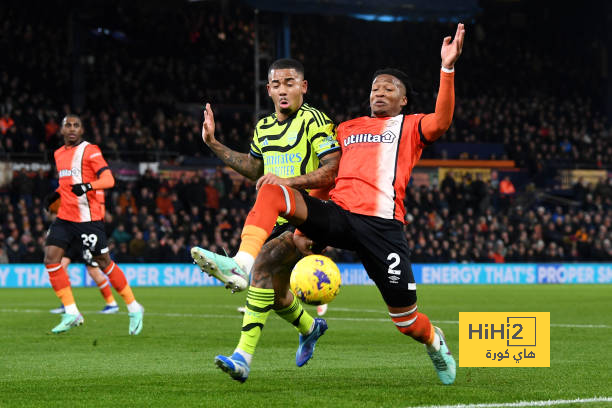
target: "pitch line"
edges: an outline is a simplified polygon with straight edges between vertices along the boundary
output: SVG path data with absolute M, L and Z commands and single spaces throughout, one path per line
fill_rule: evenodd
M 164 313 L 148 312 L 148 311 L 144 313 L 148 316 L 175 317 L 198 318 L 221 318 L 242 317 L 242 315 L 237 312 L 234 314 L 204 314 L 182 313 Z M 386 318 L 334 317 L 336 316 L 327 318 L 333 321 L 378 322 L 384 322 L 388 323 L 390 319 Z M 577 328 L 595 328 L 610 329 L 612 326 L 608 325 L 565 324 L 550 323 L 550 327 Z M 49 313 L 48 309 L 13 309 L 6 308 L 0 309 L 0 313 Z M 435 323 L 448 324 L 458 324 L 458 321 L 450 320 L 431 320 Z M 81 310 L 82 313 L 89 314 L 99 314 L 97 310 Z M 128 314 L 125 312 L 119 312 L 116 314 Z
M 433 405 L 410 407 L 408 408 L 499 408 L 530 407 L 534 407 L 553 406 L 569 404 L 582 404 L 598 402 L 612 402 L 612 397 L 595 397 L 593 398 L 582 398 L 570 400 L 561 399 L 557 400 L 526 401 L 522 401 L 507 403 L 492 403 L 470 404 L 442 405 Z

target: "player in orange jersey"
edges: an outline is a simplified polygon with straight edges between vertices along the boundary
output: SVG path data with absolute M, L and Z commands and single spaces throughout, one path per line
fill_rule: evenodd
M 54 152 L 54 156 L 59 177 L 59 186 L 57 190 L 61 198 L 61 202 L 56 220 L 51 225 L 46 241 L 44 263 L 49 276 L 51 285 L 64 306 L 65 310 L 60 323 L 52 329 L 52 333 L 61 333 L 81 324 L 84 320 L 76 305 L 65 268 L 61 265 L 61 260 L 68 246 L 75 242 L 91 252 L 93 259 L 107 276 L 113 286 L 126 302 L 129 318 L 129 334 L 136 335 L 142 331 L 144 309 L 136 300 L 122 270 L 111 260 L 103 223 L 104 212 L 97 191 L 114 187 L 114 178 L 98 147 L 83 140 L 82 136 L 84 132 L 80 118 L 76 115 L 70 114 L 63 119 L 60 131 L 64 139 L 65 144 Z
M 407 105 L 407 78 L 403 72 L 391 68 L 375 72 L 370 93 L 371 116 L 354 119 L 340 124 L 337 130 L 337 139 L 342 149 L 338 175 L 328 201 L 322 201 L 285 185 L 266 184 L 260 187 L 256 203 L 246 219 L 238 254 L 235 258 L 215 259 L 216 263 L 235 269 L 251 270 L 252 264 L 239 263 L 241 251 L 255 258 L 273 227 L 277 216 L 281 215 L 309 238 L 295 234 L 296 246 L 306 253 L 313 240 L 319 243 L 358 252 L 369 277 L 375 282 L 387 306 L 390 317 L 400 332 L 424 344 L 441 381 L 445 384 L 453 384 L 456 373 L 456 364 L 448 348 L 442 330 L 433 326 L 426 315 L 417 311 L 416 286 L 410 264 L 408 243 L 403 229 L 405 211 L 403 200 L 412 169 L 420 158 L 423 148 L 438 139 L 451 125 L 454 108 L 454 66 L 461 53 L 465 33 L 464 24 L 458 24 L 454 40 L 444 37 L 441 49 L 440 85 L 434 113 L 406 115 L 401 112 Z M 216 356 L 226 362 L 226 370 L 236 379 L 241 378 L 241 373 L 248 373 L 249 367 L 233 356 Z M 318 336 L 300 342 L 298 353 L 309 354 L 314 349 Z

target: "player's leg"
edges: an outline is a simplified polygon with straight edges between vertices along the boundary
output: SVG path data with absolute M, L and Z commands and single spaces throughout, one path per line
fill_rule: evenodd
M 247 293 L 246 312 L 244 316 L 241 336 L 237 349 L 243 352 L 249 353 L 248 360 L 252 356 L 268 316 L 272 310 L 287 307 L 286 301 L 291 301 L 287 294 L 290 286 L 281 284 L 276 287 L 274 277 L 280 275 L 289 275 L 292 267 L 300 256 L 292 242 L 292 232 L 286 231 L 279 236 L 267 242 L 257 257 L 252 271 L 251 282 Z
M 456 374 L 456 364 L 454 359 L 451 354 L 442 331 L 439 327 L 433 326 L 426 314 L 418 312 L 418 308 L 416 303 L 406 307 L 399 307 L 387 305 L 391 319 L 394 323 L 399 331 L 425 345 L 428 354 L 438 374 L 439 379 L 445 384 L 453 384 Z
M 269 290 L 271 286 L 275 295 L 273 306 L 279 316 L 294 325 L 300 332 L 298 349 L 296 353 L 296 365 L 301 366 L 307 363 L 312 356 L 317 342 L 327 329 L 327 323 L 321 318 L 314 319 L 305 311 L 297 298 L 289 290 L 290 271 L 300 256 L 296 249 L 292 235 L 287 233 L 278 238 L 268 242 L 258 254 L 253 269 L 252 287 L 261 287 Z M 318 242 L 322 243 L 338 244 L 343 241 L 349 241 L 343 233 L 345 225 L 345 218 L 335 204 L 322 201 L 307 195 L 299 194 L 299 199 L 291 199 L 304 218 L 304 222 L 299 222 L 301 229 Z M 244 382 L 248 376 L 249 370 L 249 363 L 243 354 L 235 353 L 232 357 L 217 356 L 216 364 L 238 381 Z M 270 292 L 268 292 L 266 309 L 270 307 Z M 289 218 L 293 222 L 298 223 L 295 219 Z M 312 214 L 307 218 L 306 214 Z
M 317 314 L 318 316 L 322 316 L 325 315 L 328 309 L 328 304 L 325 304 L 317 306 Z
M 117 313 L 119 309 L 118 305 L 113 296 L 109 279 L 103 273 L 98 266 L 94 266 L 90 264 L 86 264 L 87 272 L 92 279 L 98 287 L 102 296 L 106 303 L 104 309 L 101 310 L 100 313 L 105 314 L 110 314 Z
M 69 248 L 61 259 L 61 265 L 67 272 L 69 264 L 71 263 L 71 260 L 69 256 L 68 257 Z M 60 306 L 56 308 L 50 310 L 50 313 L 55 314 L 61 314 L 65 313 L 64 305 L 60 302 Z
M 266 243 L 257 257 L 252 271 L 251 282 L 247 292 L 245 308 L 242 324 L 240 339 L 232 355 L 228 356 L 219 355 L 215 356 L 215 364 L 237 381 L 245 382 L 249 375 L 251 362 L 257 345 L 268 317 L 275 303 L 275 295 L 272 280 L 273 270 L 284 267 L 280 262 L 274 263 L 273 253 L 280 255 L 282 251 L 274 251 L 275 247 L 283 242 L 280 236 L 272 239 Z
M 303 308 L 300 302 L 292 294 L 289 287 L 289 279 L 292 268 L 301 256 L 293 243 L 293 231 L 286 231 L 279 236 L 267 242 L 263 247 L 256 259 L 252 271 L 251 283 L 248 290 L 240 340 L 232 356 L 217 356 L 215 360 L 216 364 L 238 381 L 244 382 L 248 376 L 253 355 L 270 312 L 273 308 L 284 319 L 296 327 L 299 333 L 306 336 L 311 334 L 315 328 L 315 321 Z
M 61 261 L 65 251 L 72 239 L 72 233 L 68 222 L 56 219 L 51 226 L 46 240 L 44 252 L 44 263 L 52 287 L 64 307 L 64 311 L 61 322 L 51 330 L 54 333 L 61 333 L 67 331 L 71 328 L 82 324 L 84 320 L 75 302 L 66 268 L 62 265 Z
M 143 320 L 144 308 L 136 299 L 123 271 L 110 257 L 105 233 L 102 221 L 88 223 L 85 227 L 90 238 L 90 244 L 88 248 L 91 252 L 93 259 L 108 278 L 110 282 L 115 289 L 121 296 L 125 302 L 128 310 L 129 322 L 129 335 L 137 335 L 141 332 L 143 325 Z
M 126 304 L 128 310 L 129 322 L 129 335 L 137 335 L 142 331 L 143 323 L 144 307 L 136 300 L 132 290 L 126 278 L 124 273 L 118 265 L 112 260 L 107 252 L 97 255 L 92 251 L 94 259 L 99 265 L 100 269 L 104 272 L 115 289 L 121 296 Z
M 298 191 L 289 187 L 277 185 L 266 184 L 260 188 L 255 205 L 247 217 L 241 236 L 242 240 L 237 254 L 232 258 L 216 254 L 201 248 L 193 247 L 191 253 L 193 258 L 203 271 L 217 278 L 226 284 L 233 291 L 243 291 L 248 285 L 250 272 L 262 247 L 272 231 L 278 217 L 282 216 L 289 220 L 293 225 L 298 225 L 304 222 L 307 216 L 307 209 L 302 194 Z
M 325 320 L 319 318 L 315 319 L 304 309 L 302 304 L 290 289 L 290 280 L 291 272 L 296 263 L 302 256 L 295 246 L 292 233 L 288 232 L 279 237 L 279 244 L 267 251 L 268 243 L 263 247 L 257 259 L 253 269 L 259 269 L 273 271 L 269 277 L 274 290 L 275 296 L 274 309 L 278 316 L 294 326 L 299 334 L 298 350 L 296 352 L 296 364 L 300 367 L 305 365 L 312 357 L 317 340 L 328 329 Z M 251 286 L 256 280 L 256 275 L 254 271 Z M 261 259 L 262 266 L 258 265 Z M 269 281 L 265 283 L 270 285 Z
M 402 228 L 394 222 L 377 219 L 373 217 L 352 217 L 353 226 L 360 237 L 359 251 L 362 262 L 368 274 L 376 284 L 388 308 L 391 319 L 400 332 L 424 344 L 438 374 L 439 379 L 445 384 L 452 384 L 455 378 L 456 364 L 447 346 L 442 331 L 431 323 L 428 316 L 418 311 L 417 303 L 416 286 L 410 263 L 408 246 Z

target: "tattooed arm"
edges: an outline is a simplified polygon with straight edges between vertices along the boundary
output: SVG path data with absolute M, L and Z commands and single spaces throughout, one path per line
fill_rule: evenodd
M 204 121 L 202 131 L 202 139 L 221 160 L 227 165 L 241 174 L 250 179 L 255 180 L 262 175 L 264 170 L 263 161 L 258 159 L 247 153 L 239 153 L 229 148 L 218 141 L 214 136 L 215 125 L 213 112 L 208 102 L 204 111 Z
M 258 189 L 264 184 L 280 184 L 289 186 L 296 189 L 312 189 L 325 188 L 333 185 L 338 171 L 339 162 L 341 153 L 338 151 L 327 154 L 321 159 L 319 168 L 307 174 L 289 178 L 281 178 L 271 173 L 262 176 L 257 182 L 256 188 Z
M 222 144 L 216 140 L 207 144 L 216 155 L 226 164 L 230 167 L 251 180 L 255 180 L 262 175 L 264 170 L 263 161 L 258 159 L 247 153 L 240 153 L 233 150 Z

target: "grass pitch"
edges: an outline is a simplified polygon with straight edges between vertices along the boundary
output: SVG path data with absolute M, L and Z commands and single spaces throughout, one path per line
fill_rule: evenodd
M 463 311 L 551 311 L 551 368 L 459 368 L 456 383 L 451 386 L 441 385 L 422 345 L 400 334 L 388 318 L 382 301 L 375 287 L 345 286 L 326 314 L 330 328 L 319 342 L 313 359 L 302 369 L 294 366 L 298 332 L 274 314 L 270 315 L 255 356 L 248 381 L 241 385 L 215 367 L 213 359 L 216 354 L 231 354 L 240 335 L 241 317 L 235 310 L 244 303 L 244 294 L 233 295 L 219 287 L 195 288 L 134 288 L 135 294 L 146 310 L 143 333 L 135 337 L 128 335 L 128 316 L 122 303 L 122 314 L 102 315 L 96 313 L 103 305 L 98 290 L 91 288 L 75 288 L 75 298 L 85 317 L 85 325 L 60 335 L 52 335 L 49 330 L 59 322 L 59 316 L 47 312 L 59 304 L 51 289 L 0 289 L 0 406 L 92 407 L 192 407 L 402 407 L 574 399 L 612 396 L 612 287 L 608 285 L 425 286 L 419 285 L 419 309 L 444 329 L 451 351 L 458 357 L 458 312 Z M 589 402 L 588 407 L 611 406 L 610 402 Z M 576 403 L 562 406 L 582 406 Z

